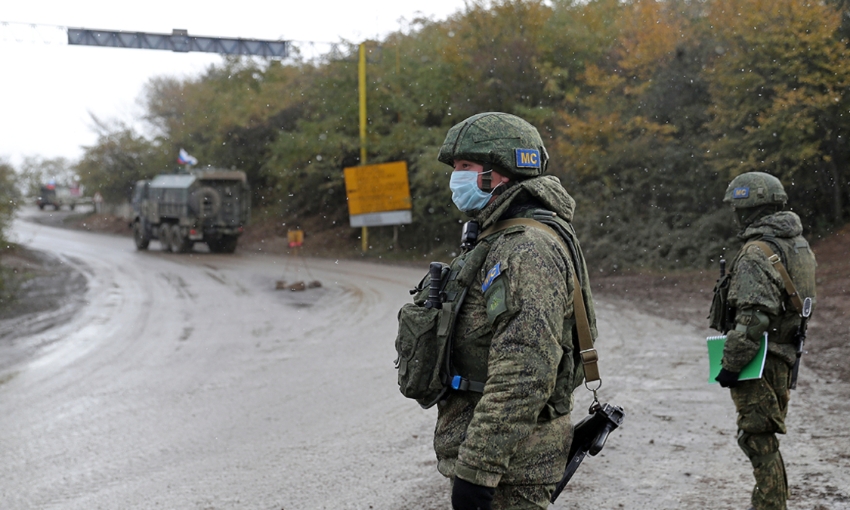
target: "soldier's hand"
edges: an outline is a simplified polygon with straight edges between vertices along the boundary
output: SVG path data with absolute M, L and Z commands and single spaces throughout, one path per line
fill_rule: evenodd
M 492 510 L 492 502 L 495 492 L 495 488 L 480 486 L 456 477 L 454 480 L 451 499 L 452 507 L 455 510 Z
M 721 370 L 715 380 L 719 382 L 722 387 L 727 388 L 732 388 L 737 386 L 738 382 L 739 372 L 733 372 L 728 370 L 722 367 Z

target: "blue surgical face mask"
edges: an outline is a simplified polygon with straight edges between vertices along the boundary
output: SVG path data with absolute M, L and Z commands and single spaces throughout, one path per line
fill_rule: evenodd
M 453 171 L 450 180 L 450 188 L 452 192 L 452 200 L 461 212 L 470 212 L 479 210 L 485 207 L 492 196 L 492 192 L 488 193 L 483 192 L 478 186 L 478 177 L 480 173 L 472 171 Z

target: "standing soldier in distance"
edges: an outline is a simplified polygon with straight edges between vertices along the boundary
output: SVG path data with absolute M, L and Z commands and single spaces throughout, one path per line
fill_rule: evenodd
M 731 395 L 737 411 L 738 444 L 752 463 L 756 483 L 751 500 L 754 510 L 785 510 L 788 494 L 787 477 L 776 434 L 786 434 L 785 420 L 790 394 L 789 389 L 793 367 L 797 358 L 795 340 L 803 322 L 800 308 L 801 300 L 807 298 L 815 299 L 815 257 L 802 233 L 801 219 L 793 212 L 783 210 L 788 198 L 778 178 L 762 172 L 750 172 L 738 176 L 728 186 L 724 199 L 732 208 L 736 224 L 741 230 L 738 235 L 745 243 L 734 259 L 727 282 L 719 282 L 710 316 L 711 327 L 727 334 L 721 370 L 716 379 L 723 387 L 731 388 Z M 738 381 L 739 372 L 755 357 L 765 331 L 768 335 L 768 353 L 762 379 Z M 797 292 L 797 297 L 788 292 L 783 267 Z
M 543 176 L 549 158 L 537 129 L 521 118 L 503 113 L 483 113 L 470 117 L 449 130 L 438 159 L 454 168 L 449 185 L 455 205 L 478 223 L 481 233 L 476 242 L 490 245 L 460 308 L 455 324 L 451 357 L 459 385 L 439 401 L 434 443 L 440 473 L 452 479 L 452 505 L 455 510 L 524 509 L 546 509 L 553 489 L 562 476 L 570 446 L 572 392 L 585 379 L 575 330 L 573 273 L 578 272 L 594 340 L 597 334 L 587 268 L 571 223 L 575 202 L 554 176 Z M 518 224 L 500 231 L 487 230 L 499 221 L 518 218 L 546 218 L 568 243 L 538 228 Z M 468 250 L 451 263 L 452 270 L 463 266 Z

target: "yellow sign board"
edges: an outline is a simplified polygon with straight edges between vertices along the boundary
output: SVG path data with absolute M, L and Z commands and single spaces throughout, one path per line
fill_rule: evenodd
M 287 235 L 290 248 L 291 247 L 299 247 L 303 245 L 304 234 L 302 230 L 288 230 Z
M 365 214 L 390 211 L 411 210 L 411 202 L 406 161 L 350 167 L 344 169 L 345 184 L 348 201 L 349 212 L 350 216 Z

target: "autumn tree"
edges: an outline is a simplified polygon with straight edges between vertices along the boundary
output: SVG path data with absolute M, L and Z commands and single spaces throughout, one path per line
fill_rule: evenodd
M 826 3 L 831 6 L 841 14 L 841 23 L 837 36 L 847 44 L 850 44 L 850 0 L 826 0 Z
M 169 165 L 166 159 L 167 155 L 154 143 L 146 139 L 127 126 L 121 124 L 111 125 L 99 123 L 98 139 L 95 145 L 85 148 L 83 157 L 74 167 L 88 193 L 99 191 L 105 200 L 112 203 L 121 203 L 129 200 L 134 186 L 137 180 L 151 178 L 175 166 L 174 162 Z
M 301 92 L 310 88 L 314 78 L 311 65 L 296 61 L 285 64 L 274 61 L 265 62 L 248 58 L 227 58 L 220 66 L 211 66 L 200 76 L 193 79 L 179 80 L 169 77 L 154 78 L 147 84 L 143 100 L 147 110 L 146 119 L 154 129 L 156 143 L 175 161 L 179 150 L 183 148 L 198 159 L 201 165 L 245 171 L 254 193 L 252 203 L 262 206 L 272 204 L 279 194 L 273 171 L 266 168 L 272 157 L 271 151 L 280 133 L 293 130 L 296 122 L 305 111 L 305 102 Z
M 836 6 L 843 8 L 845 0 L 810 5 L 792 0 L 626 0 L 472 0 L 446 20 L 417 19 L 379 41 L 368 41 L 366 163 L 406 160 L 409 168 L 414 226 L 401 229 L 401 244 L 423 252 L 453 246 L 458 223 L 465 219 L 452 204 L 447 184 L 450 168 L 435 160 L 448 127 L 480 111 L 502 111 L 522 116 L 539 128 L 551 155 L 550 169 L 578 200 L 577 226 L 594 242 L 586 243 L 586 252 L 603 267 L 644 266 L 659 268 L 702 266 L 718 256 L 734 237 L 728 211 L 720 202 L 729 178 L 743 170 L 758 169 L 774 173 L 787 182 L 794 206 L 814 224 L 824 227 L 843 221 L 848 212 L 847 159 L 843 115 L 847 110 L 847 54 Z M 279 62 L 230 57 L 190 80 L 162 77 L 151 81 L 146 92 L 147 118 L 155 134 L 149 139 L 127 129 L 111 129 L 85 156 L 86 176 L 119 197 L 134 178 L 169 169 L 183 147 L 206 165 L 245 170 L 254 194 L 253 203 L 282 222 L 312 218 L 314 227 L 327 228 L 348 222 L 342 169 L 361 164 L 358 97 L 358 44 L 344 40 L 335 52 L 309 62 L 297 58 Z M 106 158 L 112 170 L 97 169 L 97 158 Z M 120 156 L 119 146 L 128 147 L 130 156 Z
M 11 164 L 4 160 L 0 159 L 0 251 L 6 247 L 2 245 L 6 242 L 4 235 L 12 219 L 14 212 L 20 204 L 20 194 L 18 190 L 18 176 Z M 2 286 L 2 281 L 0 281 L 0 286 Z
M 848 131 L 847 116 L 850 111 L 850 72 L 848 47 L 835 36 L 841 25 L 841 14 L 827 4 L 782 0 L 716 0 L 709 5 L 708 20 L 717 43 L 717 55 L 708 69 L 713 102 L 711 128 L 713 136 L 706 149 L 712 152 L 711 164 L 728 178 L 747 171 L 759 170 L 776 175 L 785 183 L 792 204 L 809 226 L 840 225 L 847 215 L 850 153 L 847 143 Z
M 569 164 L 565 176 L 570 186 L 593 198 L 577 219 L 595 241 L 587 248 L 592 258 L 609 268 L 643 265 L 659 268 L 704 265 L 717 255 L 728 233 L 721 218 L 714 215 L 722 188 L 715 173 L 706 170 L 698 143 L 705 134 L 705 110 L 710 100 L 706 83 L 701 76 L 706 51 L 692 34 L 699 15 L 681 7 L 680 3 L 639 0 L 614 6 L 602 2 L 586 4 L 592 19 L 615 21 L 608 30 L 617 31 L 603 57 L 586 64 L 579 86 L 565 96 L 565 107 L 559 114 L 561 122 L 555 152 Z
M 62 185 L 69 185 L 77 179 L 73 163 L 66 158 L 61 157 L 51 158 L 45 158 L 38 156 L 26 156 L 19 167 L 20 172 L 18 179 L 21 188 L 28 197 L 37 197 L 40 193 L 41 187 L 50 182 Z
M 17 184 L 17 175 L 12 165 L 3 159 L 0 159 L 0 258 L 2 258 L 5 251 L 9 248 L 6 238 L 6 233 L 13 217 L 14 212 L 20 204 L 20 195 Z M 7 295 L 10 291 L 6 287 L 5 268 L 0 263 L 0 309 L 9 300 Z

